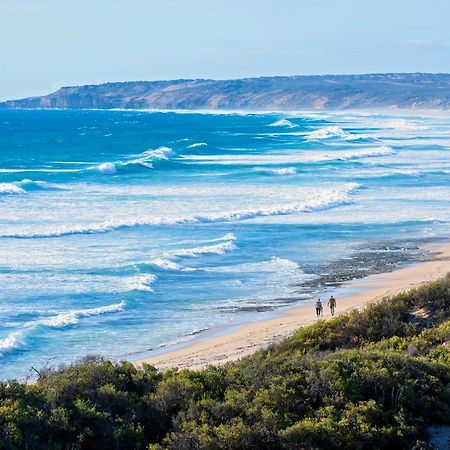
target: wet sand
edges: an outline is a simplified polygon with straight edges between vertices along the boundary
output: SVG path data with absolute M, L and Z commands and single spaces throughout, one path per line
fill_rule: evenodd
M 202 368 L 210 364 L 218 365 L 229 361 L 238 359 L 270 344 L 278 342 L 289 335 L 299 327 L 314 323 L 316 320 L 313 302 L 302 304 L 278 312 L 276 317 L 245 324 L 218 335 L 211 332 L 202 333 L 195 339 L 187 344 L 170 347 L 138 356 L 132 361 L 138 366 L 145 362 L 162 369 L 174 367 L 196 369 Z M 406 290 L 416 287 L 424 283 L 440 278 L 450 272 L 450 243 L 425 247 L 429 260 L 407 266 L 392 272 L 373 275 L 345 283 L 339 288 L 335 290 L 336 294 L 342 293 L 345 295 L 337 296 L 337 307 L 336 314 L 340 314 L 356 309 L 361 309 L 367 304 Z M 331 291 L 327 290 L 321 297 L 324 305 L 324 319 L 329 319 L 331 315 L 326 305 L 327 299 Z

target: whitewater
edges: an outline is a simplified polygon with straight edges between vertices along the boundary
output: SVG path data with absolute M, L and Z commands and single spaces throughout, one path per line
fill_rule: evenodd
M 421 258 L 420 245 L 449 237 L 450 187 L 450 117 L 390 114 L 324 113 L 167 112 L 149 111 L 0 110 L 0 379 L 27 377 L 31 367 L 69 363 L 90 354 L 116 359 L 175 342 L 184 342 L 205 329 L 255 320 L 292 305 L 311 302 L 317 292 L 332 287 L 320 284 L 321 274 L 332 280 L 365 275 L 375 270 L 388 270 Z

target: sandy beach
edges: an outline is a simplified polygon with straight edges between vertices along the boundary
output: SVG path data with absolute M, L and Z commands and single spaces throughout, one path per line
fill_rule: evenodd
M 269 319 L 246 324 L 227 333 L 216 335 L 207 332 L 200 335 L 190 343 L 149 353 L 144 357 L 133 360 L 134 364 L 149 363 L 161 369 L 176 367 L 181 368 L 199 369 L 210 364 L 222 364 L 229 361 L 238 359 L 278 341 L 288 336 L 299 327 L 314 323 L 316 319 L 312 302 L 308 302 L 304 305 L 294 307 L 281 311 L 279 316 Z M 362 308 L 369 303 L 377 301 L 383 298 L 418 286 L 423 283 L 438 279 L 450 272 L 450 243 L 429 246 L 425 248 L 428 260 L 410 265 L 392 272 L 373 275 L 346 283 L 336 291 L 349 292 L 348 294 L 337 298 L 337 315 L 356 309 Z M 326 305 L 326 296 L 331 291 L 325 291 L 322 299 L 324 304 L 324 319 L 329 319 L 331 315 Z

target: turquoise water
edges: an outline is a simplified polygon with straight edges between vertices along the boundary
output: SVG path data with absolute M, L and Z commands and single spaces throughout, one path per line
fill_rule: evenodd
M 26 377 L 31 366 L 55 365 L 93 353 L 115 358 L 185 339 L 211 326 L 253 319 L 261 312 L 312 298 L 311 280 L 340 262 L 373 248 L 377 252 L 401 252 L 406 261 L 417 243 L 449 236 L 450 118 L 438 117 L 312 113 L 284 114 L 225 114 L 123 111 L 46 111 L 4 110 L 0 112 L 0 378 Z M 359 271 L 371 270 L 362 258 Z

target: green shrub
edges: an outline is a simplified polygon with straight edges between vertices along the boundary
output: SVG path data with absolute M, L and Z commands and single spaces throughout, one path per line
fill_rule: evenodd
M 356 311 L 300 329 L 284 341 L 236 362 L 199 371 L 171 369 L 163 373 L 148 365 L 138 368 L 127 362 L 117 364 L 92 356 L 74 365 L 41 371 L 37 382 L 29 385 L 12 381 L 0 383 L 0 450 L 39 449 L 62 450 L 91 449 L 215 449 L 401 449 L 416 450 L 428 448 L 423 439 L 428 424 L 450 423 L 450 277 L 371 305 L 361 311 Z

